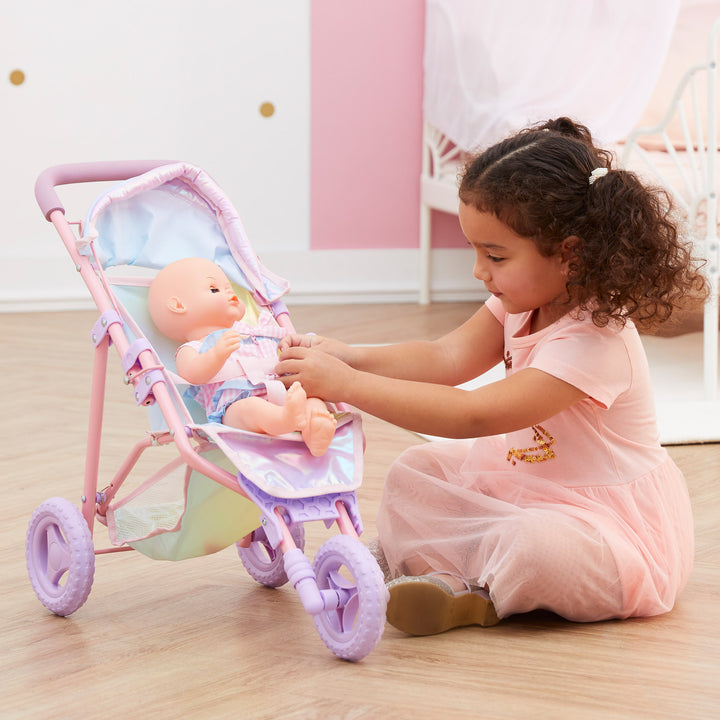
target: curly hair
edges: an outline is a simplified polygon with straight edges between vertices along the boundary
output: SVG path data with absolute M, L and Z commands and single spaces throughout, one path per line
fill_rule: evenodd
M 680 236 L 671 198 L 664 189 L 644 185 L 635 173 L 612 167 L 612 152 L 595 147 L 589 128 L 563 117 L 532 126 L 498 143 L 470 159 L 461 176 L 459 195 L 462 202 L 482 212 L 492 213 L 516 233 L 534 241 L 543 256 L 557 255 L 564 238 L 578 238 L 573 246 L 574 257 L 570 263 L 567 290 L 581 312 L 589 312 L 594 323 L 602 327 L 613 321 L 623 326 L 630 316 L 639 327 L 648 330 L 669 319 L 674 309 L 683 305 L 690 295 L 699 301 L 707 296 L 707 282 L 689 246 Z M 607 174 L 589 182 L 590 175 L 596 168 L 607 168 Z

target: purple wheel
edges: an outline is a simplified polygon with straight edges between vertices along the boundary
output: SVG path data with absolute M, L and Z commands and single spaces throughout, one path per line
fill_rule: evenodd
M 260 527 L 252 533 L 252 542 L 248 548 L 238 547 L 238 554 L 243 564 L 251 577 L 265 586 L 274 588 L 279 587 L 288 582 L 288 578 L 284 568 L 283 554 L 280 549 L 274 549 L 267 538 L 264 528 Z M 291 530 L 291 534 L 298 548 L 304 551 L 305 538 L 304 527 L 298 523 Z
M 338 535 L 331 538 L 322 545 L 315 556 L 313 566 L 319 590 L 336 590 L 340 601 L 338 609 L 322 611 L 313 618 L 318 632 L 328 648 L 339 657 L 354 661 L 360 660 L 373 650 L 381 638 L 385 625 L 388 594 L 382 574 L 375 560 L 366 547 L 357 540 L 348 536 Z
M 37 507 L 30 521 L 26 538 L 26 562 L 31 583 L 37 596 L 45 607 L 57 615 L 68 616 L 84 604 L 90 592 L 94 576 L 95 558 L 92 537 L 86 521 L 77 507 L 64 498 L 49 498 Z

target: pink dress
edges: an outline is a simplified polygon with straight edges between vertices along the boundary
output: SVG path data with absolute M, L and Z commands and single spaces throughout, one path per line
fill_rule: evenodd
M 488 587 L 499 617 L 544 608 L 577 622 L 658 614 L 671 609 L 691 570 L 694 548 L 692 514 L 685 479 L 659 442 L 647 361 L 639 336 L 630 322 L 623 330 L 596 327 L 588 316 L 579 321 L 567 316 L 537 333 L 529 334 L 530 313 L 507 315 L 498 300 L 492 297 L 486 305 L 504 327 L 507 375 L 532 366 L 569 383 L 587 393 L 588 398 L 532 428 L 499 436 L 433 442 L 411 448 L 398 458 L 389 471 L 377 523 L 381 543 L 393 574 L 422 574 L 431 570 L 451 572 Z

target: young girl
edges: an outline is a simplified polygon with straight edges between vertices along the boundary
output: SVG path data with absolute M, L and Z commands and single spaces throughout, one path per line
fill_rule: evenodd
M 467 624 L 490 625 L 509 615 L 544 608 L 576 622 L 653 615 L 669 611 L 687 579 L 693 559 L 693 525 L 685 479 L 659 442 L 647 362 L 635 325 L 650 327 L 666 320 L 685 295 L 705 296 L 706 284 L 678 235 L 665 192 L 644 187 L 633 173 L 611 167 L 611 154 L 596 148 L 587 129 L 564 117 L 523 131 L 484 151 L 467 165 L 459 188 L 461 227 L 476 255 L 473 273 L 492 296 L 467 322 L 437 341 L 359 348 L 317 336 L 291 336 L 281 343 L 281 361 L 276 369 L 287 384 L 298 381 L 312 394 L 351 405 L 409 430 L 458 439 L 428 443 L 408 449 L 390 468 L 376 525 L 391 581 L 388 621 L 407 633 L 424 635 Z M 507 378 L 471 392 L 454 387 L 488 370 L 503 360 Z

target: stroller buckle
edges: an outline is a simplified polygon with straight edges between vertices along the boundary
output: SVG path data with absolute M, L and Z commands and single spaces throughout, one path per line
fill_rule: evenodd
M 153 385 L 157 382 L 165 380 L 159 366 L 143 368 L 139 358 L 140 354 L 146 351 L 152 351 L 152 346 L 146 338 L 140 338 L 131 343 L 121 359 L 121 366 L 125 374 L 125 384 L 133 383 L 135 388 L 134 397 L 137 405 L 152 405 L 155 401 L 152 391 Z M 144 383 L 139 382 L 142 375 Z
M 130 372 L 136 365 L 139 366 L 139 355 L 144 351 L 152 349 L 150 344 L 145 338 L 140 338 L 131 343 L 121 360 L 121 366 L 124 372 L 131 376 Z
M 149 370 L 145 375 L 145 383 L 138 383 L 135 387 L 134 397 L 138 405 L 150 405 L 154 403 L 155 399 L 152 390 L 153 386 L 158 382 L 164 382 L 164 377 L 162 371 L 157 369 Z
M 120 323 L 122 326 L 122 321 L 116 310 L 110 310 L 102 313 L 91 330 L 91 340 L 96 349 L 108 334 L 110 326 L 116 323 Z

